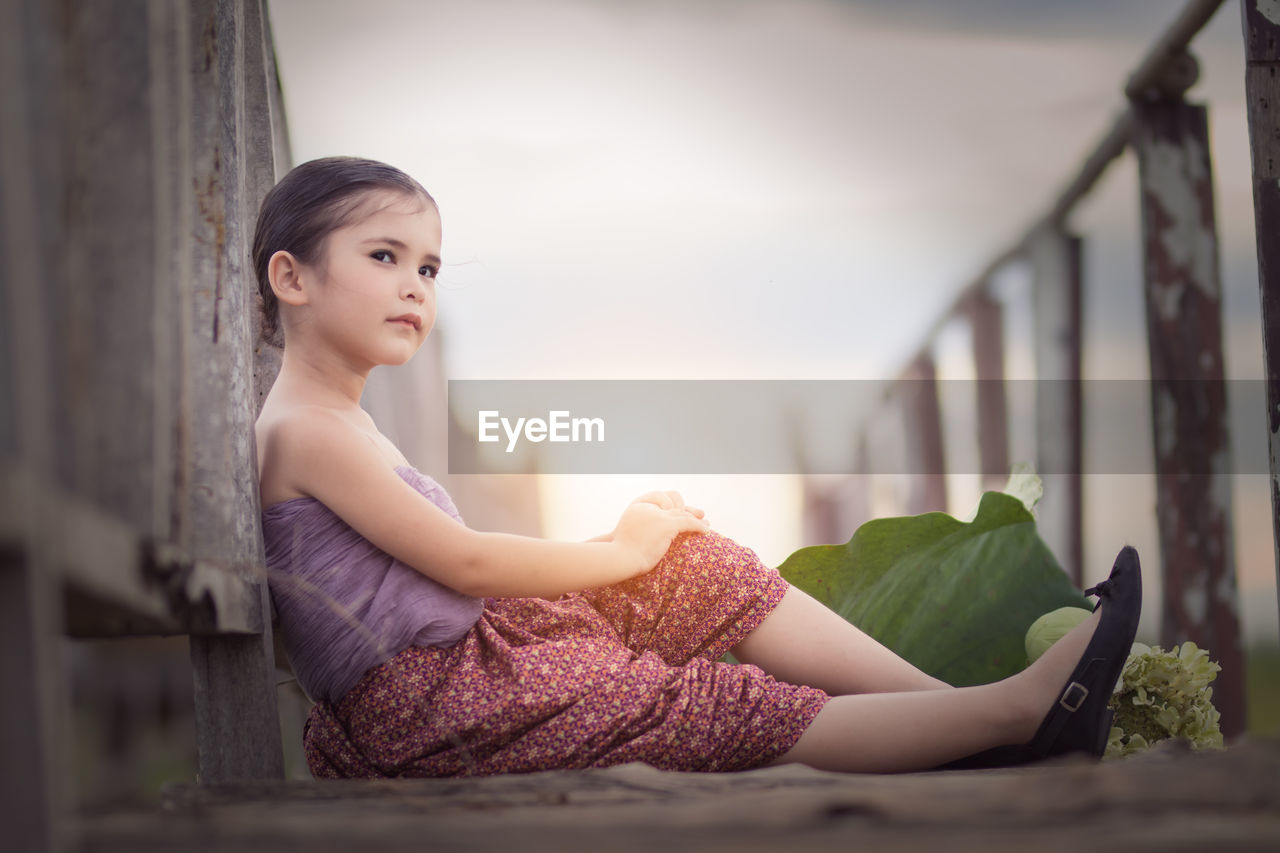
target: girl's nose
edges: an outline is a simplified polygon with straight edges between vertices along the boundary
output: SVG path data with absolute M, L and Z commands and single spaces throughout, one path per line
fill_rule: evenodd
M 421 302 L 425 299 L 427 287 L 422 278 L 415 272 L 410 280 L 407 282 L 402 291 L 402 297 Z

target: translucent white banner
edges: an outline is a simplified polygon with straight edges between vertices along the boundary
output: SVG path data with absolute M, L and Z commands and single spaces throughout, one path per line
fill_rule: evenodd
M 517 472 L 560 474 L 935 474 L 908 444 L 908 436 L 928 435 L 928 430 L 907 429 L 910 414 L 901 403 L 921 388 L 914 382 L 799 380 L 748 381 L 588 380 L 544 381 L 451 380 L 448 385 L 452 418 L 449 433 L 449 473 Z M 1264 385 L 1261 380 L 1216 383 L 1188 380 L 1154 385 L 1140 379 L 1079 382 L 1083 414 L 1083 473 L 1154 473 L 1156 440 L 1165 446 L 1179 422 L 1184 441 L 1175 449 L 1190 475 L 1268 473 Z M 978 380 L 936 382 L 943 423 L 946 473 L 1008 473 L 984 470 L 977 449 Z M 1006 381 L 1004 386 L 1011 450 L 1008 462 L 1030 461 L 1043 474 L 1059 474 L 1070 454 L 1017 439 L 1034 431 L 1037 394 L 1062 399 L 1065 381 Z M 1162 432 L 1157 439 L 1151 412 Z M 1204 452 L 1225 445 L 1228 452 Z

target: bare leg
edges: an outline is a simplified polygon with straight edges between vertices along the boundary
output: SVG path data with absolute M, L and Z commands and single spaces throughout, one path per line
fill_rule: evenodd
M 833 695 L 948 689 L 946 683 L 926 674 L 799 589 L 792 587 L 778 605 L 753 632 L 731 650 L 739 661 L 756 665 L 781 681 L 815 687 Z
M 973 687 L 833 697 L 793 747 L 774 763 L 801 763 L 823 769 L 857 772 L 896 772 L 926 769 L 996 746 L 1029 742 L 1057 698 L 1093 634 L 1101 615 L 1100 610 L 1057 643 L 1029 668 L 1001 682 Z

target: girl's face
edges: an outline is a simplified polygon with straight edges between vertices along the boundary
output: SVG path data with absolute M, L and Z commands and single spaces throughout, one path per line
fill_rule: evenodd
M 380 364 L 403 364 L 417 351 L 433 326 L 436 314 L 435 281 L 441 262 L 441 222 L 435 206 L 427 201 L 388 190 L 372 193 L 361 203 L 367 213 L 358 214 L 355 221 L 330 233 L 325 242 L 323 263 L 307 271 L 315 284 L 309 291 L 307 323 L 341 358 L 364 370 Z

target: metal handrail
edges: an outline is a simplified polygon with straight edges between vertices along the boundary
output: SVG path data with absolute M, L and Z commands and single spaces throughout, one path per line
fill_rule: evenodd
M 1036 220 L 1006 249 L 998 254 L 966 285 L 927 331 L 923 342 L 905 362 L 909 365 L 925 354 L 943 329 L 960 311 L 977 290 L 984 287 L 998 269 L 1024 255 L 1034 236 L 1045 228 L 1060 226 L 1077 203 L 1087 195 L 1114 160 L 1121 156 L 1129 145 L 1133 124 L 1129 109 L 1124 107 L 1072 178 L 1058 194 L 1046 214 Z M 1224 0 L 1191 0 L 1151 47 L 1130 75 L 1123 90 L 1127 99 L 1140 99 L 1157 94 L 1180 93 L 1190 87 L 1197 79 L 1197 67 L 1187 50 L 1191 41 L 1219 9 Z

